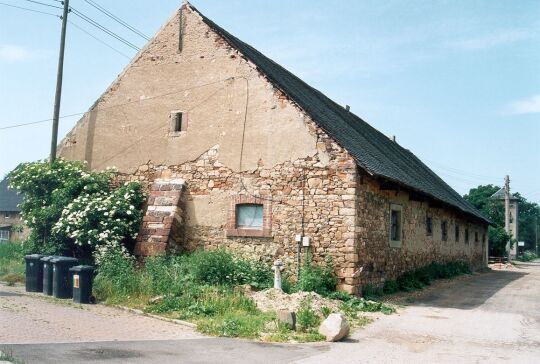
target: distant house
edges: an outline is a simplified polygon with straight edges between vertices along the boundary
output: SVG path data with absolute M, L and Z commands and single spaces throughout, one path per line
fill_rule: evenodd
M 21 240 L 23 236 L 22 229 L 22 223 L 20 215 L 20 209 L 18 205 L 22 202 L 22 198 L 13 190 L 8 187 L 8 181 L 7 178 L 0 182 L 0 242 L 9 240 L 16 241 Z
M 411 152 L 258 51 L 221 28 L 188 3 L 173 15 L 81 119 L 60 145 L 60 155 L 66 159 L 85 160 L 94 171 L 117 166 L 121 181 L 141 181 L 149 192 L 148 206 L 136 247 L 136 254 L 147 255 L 173 250 L 225 247 L 267 260 L 282 259 L 293 274 L 309 251 L 317 263 L 332 258 L 340 289 L 356 294 L 365 283 L 379 285 L 407 271 L 438 261 L 463 260 L 478 268 L 487 264 L 487 229 L 489 221 Z

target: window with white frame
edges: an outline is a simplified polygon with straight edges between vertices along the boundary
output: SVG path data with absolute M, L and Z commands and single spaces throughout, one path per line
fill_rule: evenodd
M 8 241 L 10 237 L 10 231 L 8 230 L 0 230 L 0 241 Z
M 236 204 L 236 227 L 243 229 L 263 229 L 263 204 L 256 204 L 246 203 L 244 204 Z
M 390 221 L 389 242 L 391 247 L 401 247 L 402 241 L 402 234 L 403 236 L 402 227 L 402 205 L 392 204 L 390 206 Z

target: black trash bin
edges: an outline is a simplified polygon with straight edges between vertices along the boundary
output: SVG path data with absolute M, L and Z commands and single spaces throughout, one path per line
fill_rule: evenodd
M 49 260 L 53 264 L 53 297 L 58 298 L 72 298 L 72 290 L 70 274 L 69 269 L 74 266 L 78 264 L 78 259 L 69 257 L 55 257 Z
M 43 256 L 43 255 L 37 254 L 25 255 L 26 267 L 26 292 L 42 292 L 43 273 L 43 269 L 40 260 Z
M 84 265 L 79 265 L 73 267 L 69 269 L 72 278 L 73 296 L 73 301 L 76 303 L 91 303 L 92 289 L 93 277 L 94 269 L 92 266 Z
M 46 295 L 53 296 L 53 264 L 49 261 L 54 258 L 58 258 L 60 256 L 46 256 L 40 259 L 43 266 L 43 293 Z

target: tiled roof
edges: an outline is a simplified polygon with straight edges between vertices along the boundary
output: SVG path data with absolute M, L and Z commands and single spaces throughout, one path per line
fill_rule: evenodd
M 387 137 L 360 118 L 333 101 L 319 91 L 310 86 L 293 74 L 249 45 L 235 37 L 206 17 L 190 4 L 190 8 L 198 13 L 206 24 L 221 36 L 234 48 L 255 64 L 259 71 L 268 78 L 271 83 L 282 91 L 301 108 L 324 130 L 352 155 L 360 167 L 372 174 L 394 182 L 443 202 L 484 221 L 489 222 L 479 211 L 465 200 L 412 153 Z
M 0 212 L 18 212 L 21 210 L 18 206 L 22 201 L 22 197 L 13 190 L 8 188 L 8 182 L 7 178 L 0 182 Z

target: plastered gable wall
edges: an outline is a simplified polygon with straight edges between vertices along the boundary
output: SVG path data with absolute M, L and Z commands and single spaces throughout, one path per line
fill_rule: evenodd
M 155 163 L 172 165 L 194 160 L 215 145 L 220 145 L 220 161 L 234 170 L 239 170 L 239 158 L 245 121 L 244 148 L 241 169 L 254 169 L 261 159 L 267 166 L 317 153 L 316 138 L 307 130 L 303 113 L 277 94 L 275 89 L 243 58 L 235 51 L 230 49 L 188 6 L 182 10 L 183 41 L 181 53 L 179 49 L 179 13 L 174 15 L 109 89 L 102 96 L 61 144 L 60 154 L 65 158 L 87 160 L 92 169 L 102 169 L 113 165 L 123 172 L 132 172 L 140 165 L 150 160 Z M 171 111 L 183 111 L 188 130 L 175 137 L 170 136 L 170 115 Z
M 186 9 L 183 13 L 184 38 L 182 52 L 178 53 L 178 15 L 173 16 L 156 37 L 95 105 L 93 109 L 63 142 L 62 156 L 73 159 L 87 159 L 94 170 L 113 165 L 120 169 L 119 183 L 125 180 L 141 181 L 147 187 L 156 179 L 183 179 L 187 182 L 183 197 L 185 205 L 185 238 L 180 249 L 224 246 L 270 261 L 278 257 L 283 258 L 288 265 L 289 273 L 294 273 L 296 254 L 295 235 L 303 232 L 311 238 L 311 247 L 302 249 L 303 258 L 310 249 L 315 261 L 321 262 L 328 256 L 332 257 L 342 288 L 353 291 L 355 287 L 343 285 L 347 275 L 354 270 L 356 165 L 350 155 L 325 134 L 314 122 L 263 78 L 254 67 L 228 46 L 202 22 L 198 15 Z M 227 234 L 233 200 L 239 196 L 250 198 L 258 195 L 271 211 L 271 235 L 263 237 L 236 237 Z M 169 114 L 172 109 L 187 112 L 188 126 L 186 132 L 176 137 L 169 136 Z M 244 122 L 245 128 L 241 174 L 239 163 Z M 246 92 L 249 86 L 249 99 L 246 118 Z

